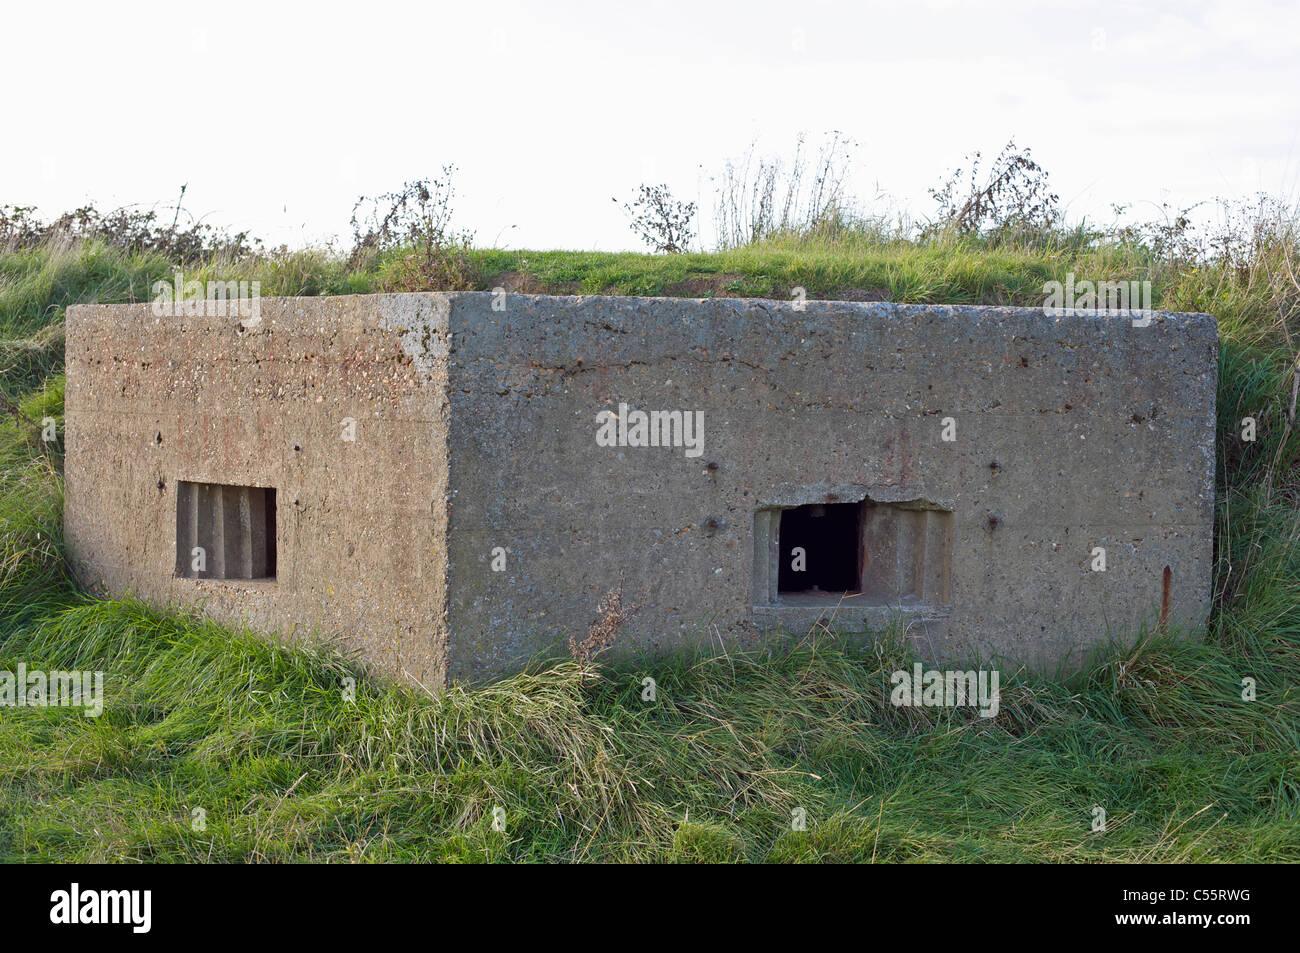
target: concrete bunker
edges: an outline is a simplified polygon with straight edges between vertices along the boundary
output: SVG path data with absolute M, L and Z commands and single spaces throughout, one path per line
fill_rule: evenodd
M 1095 314 L 1046 314 L 1043 309 L 809 301 L 802 310 L 778 301 L 421 293 L 261 300 L 256 322 L 222 313 L 161 317 L 147 304 L 70 306 L 67 315 L 65 530 L 73 572 L 94 590 L 201 608 L 209 616 L 304 642 L 324 638 L 379 672 L 431 687 L 496 678 L 565 648 L 569 634 L 591 625 L 602 597 L 620 584 L 646 597 L 619 635 L 616 650 L 761 645 L 775 630 L 796 636 L 831 616 L 846 634 L 874 632 L 898 618 L 921 658 L 937 661 L 980 653 L 1052 669 L 1100 641 L 1142 625 L 1203 626 L 1211 598 L 1217 326 L 1212 316 L 1155 312 L 1141 322 Z M 682 415 L 682 441 L 609 439 L 611 410 L 620 423 L 642 409 Z M 804 549 L 806 576 L 791 570 L 794 548 Z

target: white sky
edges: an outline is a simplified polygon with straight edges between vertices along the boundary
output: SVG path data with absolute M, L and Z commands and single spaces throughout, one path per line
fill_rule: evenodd
M 0 203 L 36 205 L 47 217 L 92 200 L 101 206 L 168 204 L 187 182 L 186 207 L 215 224 L 250 230 L 271 245 L 346 237 L 353 201 L 457 164 L 457 224 L 475 230 L 479 245 L 619 250 L 638 246 L 612 196 L 628 199 L 641 181 L 667 182 L 681 198 L 708 200 L 710 176 L 758 136 L 762 152 L 788 152 L 800 130 L 814 139 L 835 128 L 860 141 L 853 190 L 868 198 L 879 188 L 917 216 L 932 211 L 926 191 L 975 149 L 994 155 L 1012 134 L 1047 169 L 1069 215 L 1111 221 L 1110 203 L 1182 204 L 1262 190 L 1294 201 L 1300 177 L 1300 2 L 1237 1 L 1172 3 L 799 2 L 529 3 L 224 3 L 184 8 L 168 3 L 0 1 L 5 98 L 0 170 Z

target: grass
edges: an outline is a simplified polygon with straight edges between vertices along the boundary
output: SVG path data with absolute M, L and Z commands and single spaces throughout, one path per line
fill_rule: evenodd
M 1065 679 L 1004 673 L 1000 716 L 989 721 L 962 711 L 891 707 L 889 673 L 910 663 L 905 646 L 889 632 L 867 649 L 823 636 L 772 652 L 634 660 L 614 666 L 555 664 L 473 691 L 457 687 L 435 697 L 369 679 L 338 657 L 288 650 L 196 618 L 81 594 L 66 576 L 61 543 L 61 457 L 39 437 L 44 418 L 62 419 L 62 311 L 71 301 L 147 300 L 152 281 L 170 277 L 171 263 L 93 243 L 0 253 L 0 362 L 7 415 L 0 424 L 0 668 L 104 670 L 108 702 L 98 720 L 67 709 L 0 709 L 0 859 L 15 861 L 1159 861 L 1300 861 L 1300 439 L 1289 424 L 1297 295 L 1282 279 L 1297 255 L 1292 240 L 1261 251 L 1249 266 L 1160 262 L 1139 246 L 1069 241 L 996 249 L 971 242 L 773 241 L 756 248 L 683 256 L 481 250 L 470 253 L 474 287 L 556 292 L 786 296 L 798 285 L 811 295 L 1042 305 L 1042 282 L 1065 275 L 1152 280 L 1157 306 L 1216 313 L 1221 321 L 1216 599 L 1210 630 L 1201 641 L 1142 636 L 1103 649 L 1080 675 Z M 235 263 L 211 261 L 185 277 L 261 280 L 265 295 L 387 291 L 392 261 L 355 272 L 326 251 L 306 250 Z M 1243 416 L 1259 420 L 1256 442 L 1238 439 Z M 1105 834 L 1091 831 L 1096 805 L 1108 814 Z M 655 678 L 656 701 L 642 700 L 644 677 Z M 791 830 L 795 810 L 807 812 L 807 831 Z M 1254 679 L 1256 700 L 1243 700 L 1242 679 Z

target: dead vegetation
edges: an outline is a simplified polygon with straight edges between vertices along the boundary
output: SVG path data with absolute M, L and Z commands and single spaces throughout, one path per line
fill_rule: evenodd
M 586 638 L 579 640 L 576 633 L 569 633 L 569 648 L 572 658 L 584 669 L 589 667 L 595 658 L 605 651 L 615 642 L 620 628 L 635 615 L 642 603 L 635 603 L 627 606 L 623 605 L 623 590 L 621 585 L 608 591 L 602 598 L 597 608 L 597 618 L 589 627 Z

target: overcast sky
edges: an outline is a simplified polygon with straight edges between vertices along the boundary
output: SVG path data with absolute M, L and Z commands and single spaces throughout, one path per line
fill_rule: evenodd
M 885 191 L 895 205 L 925 216 L 933 206 L 925 192 L 975 149 L 995 154 L 1011 135 L 1046 167 L 1070 217 L 1109 220 L 1112 202 L 1152 207 L 1263 191 L 1295 200 L 1300 171 L 1300 2 L 885 2 L 508 2 L 289 4 L 262 2 L 213 4 L 6 2 L 0 9 L 6 112 L 0 160 L 0 204 L 35 205 L 48 216 L 90 201 L 102 206 L 168 204 L 187 182 L 186 206 L 215 224 L 250 230 L 270 243 L 300 244 L 346 234 L 353 201 L 457 164 L 457 223 L 476 232 L 478 244 L 530 248 L 623 249 L 637 244 L 612 196 L 629 197 L 640 182 L 667 182 L 679 196 L 709 202 L 711 176 L 758 137 L 761 152 L 786 153 L 801 130 L 815 139 L 834 129 L 860 141 L 852 186 L 865 199 Z

